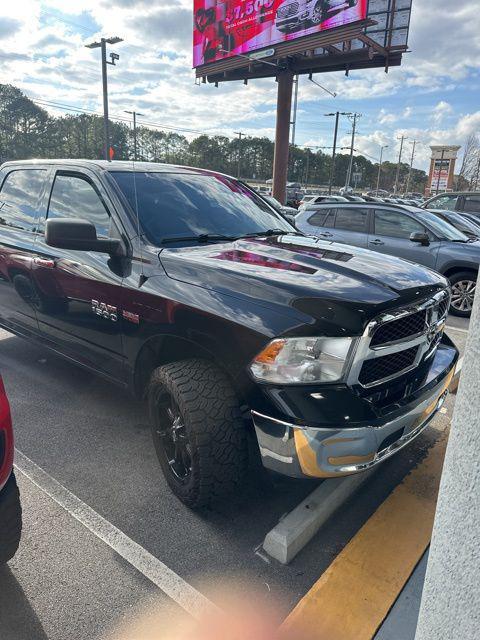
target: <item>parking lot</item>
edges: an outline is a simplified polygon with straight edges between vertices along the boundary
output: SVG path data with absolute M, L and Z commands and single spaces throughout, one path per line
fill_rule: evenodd
M 42 349 L 1 330 L 0 337 L 0 357 L 2 373 L 11 402 L 17 446 L 17 475 L 22 495 L 24 515 L 24 533 L 19 553 L 4 571 L 0 607 L 3 640 L 120 637 L 117 630 L 147 610 L 162 616 L 162 627 L 181 611 L 181 605 L 193 595 L 209 594 L 225 582 L 245 595 L 262 594 L 275 608 L 279 624 L 310 589 L 332 561 L 411 468 L 422 460 L 435 438 L 431 428 L 386 464 L 346 503 L 287 567 L 267 557 L 260 547 L 267 532 L 317 486 L 318 482 L 298 481 L 268 475 L 261 469 L 252 469 L 243 494 L 202 512 L 191 512 L 172 496 L 160 474 L 143 405 L 123 395 L 118 389 Z M 453 318 L 448 321 L 448 333 L 463 351 L 468 326 L 467 321 Z M 448 412 L 435 419 L 447 421 L 454 402 L 450 397 L 446 405 Z M 115 527 L 126 535 L 120 547 Z M 78 508 L 88 510 L 78 521 Z M 131 565 L 133 556 L 141 570 Z

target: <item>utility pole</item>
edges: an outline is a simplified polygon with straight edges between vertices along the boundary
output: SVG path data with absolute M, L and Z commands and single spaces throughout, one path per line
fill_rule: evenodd
M 405 192 L 406 193 L 407 193 L 409 188 L 412 169 L 413 168 L 413 164 L 415 151 L 417 141 L 413 139 L 413 145 L 411 159 L 409 170 L 406 183 Z
M 133 128 L 134 150 L 134 161 L 137 161 L 137 131 L 136 120 L 137 116 L 143 116 L 144 114 L 138 112 L 125 110 L 125 113 L 132 115 L 133 119 Z
M 348 189 L 350 185 L 353 163 L 353 158 L 354 146 L 356 130 L 356 124 L 357 118 L 361 117 L 361 114 L 353 113 L 352 133 L 349 164 L 346 177 L 345 190 L 349 190 Z
M 99 42 L 93 42 L 86 45 L 85 46 L 90 49 L 101 48 L 101 54 L 102 77 L 103 95 L 104 127 L 104 141 L 105 151 L 104 155 L 106 160 L 111 160 L 110 155 L 110 135 L 109 130 L 108 107 L 107 69 L 107 64 L 114 66 L 117 59 L 119 61 L 119 55 L 115 53 L 110 53 L 111 60 L 107 62 L 106 55 L 106 43 L 113 45 L 122 42 L 122 38 L 117 37 L 103 38 L 103 36 Z
M 381 146 L 380 154 L 379 167 L 378 171 L 377 180 L 376 190 L 378 193 L 379 188 L 381 172 L 382 163 L 383 159 L 383 150 L 387 148 L 388 148 L 389 145 L 385 145 Z
M 336 158 L 336 151 L 338 131 L 339 117 L 341 115 L 351 116 L 351 113 L 336 111 L 338 112 L 333 113 L 323 114 L 327 117 L 335 116 L 334 140 L 333 143 L 332 157 L 331 164 L 329 180 L 329 193 L 331 196 L 333 182 L 334 178 L 335 162 Z
M 400 171 L 401 162 L 403 147 L 404 142 L 407 138 L 406 136 L 402 135 L 401 137 L 401 141 L 397 166 L 396 176 L 395 180 L 394 189 L 394 194 L 396 194 L 398 186 L 398 183 Z
M 443 149 L 442 149 L 440 162 L 440 166 L 439 168 L 437 181 L 436 192 L 436 196 L 439 192 L 440 182 L 442 170 L 443 168 L 444 154 L 445 150 Z M 435 167 L 435 163 L 434 161 L 434 165 Z
M 234 132 L 235 134 L 239 136 L 238 158 L 237 177 L 238 179 L 240 179 L 241 173 L 241 142 L 243 134 L 242 132 Z

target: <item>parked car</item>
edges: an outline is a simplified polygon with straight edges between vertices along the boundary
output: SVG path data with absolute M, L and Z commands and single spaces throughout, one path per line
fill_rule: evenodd
M 275 16 L 275 28 L 284 33 L 288 33 L 307 28 L 308 26 L 319 25 L 330 17 L 333 13 L 356 6 L 358 0 L 297 0 L 293 3 L 292 0 L 284 0 L 277 8 Z
M 451 224 L 460 231 L 469 237 L 475 239 L 480 238 L 480 218 L 475 218 L 476 222 L 471 221 L 463 214 L 448 210 L 436 210 L 431 210 L 438 216 Z
M 14 443 L 9 403 L 1 377 L 0 378 L 0 566 L 12 559 L 18 548 L 20 540 L 22 527 L 22 518 L 20 497 L 13 469 Z
M 327 205 L 318 206 L 315 211 L 303 211 L 296 219 L 296 228 L 305 233 L 313 234 L 323 239 L 354 245 L 407 259 L 434 269 L 447 277 L 451 283 L 452 293 L 450 313 L 467 318 L 471 314 L 480 260 L 480 241 L 473 241 L 449 223 L 441 219 L 435 212 L 407 206 L 346 203 L 335 207 Z
M 423 203 L 422 207 L 428 209 L 434 209 L 449 210 L 468 213 L 480 217 L 480 192 L 447 192 L 434 196 Z
M 328 203 L 348 202 L 348 198 L 344 196 L 334 195 L 318 195 L 313 198 L 309 201 L 299 206 L 299 210 L 308 209 L 310 210 L 315 208 L 318 205 Z
M 354 195 L 345 195 L 344 197 L 348 200 L 346 201 L 357 202 L 365 202 L 366 200 L 362 197 Z
M 275 198 L 272 196 L 263 195 L 264 199 L 277 211 L 285 218 L 290 222 L 293 223 L 298 212 L 296 208 L 283 205 Z
M 241 487 L 247 468 L 248 451 L 256 450 L 267 468 L 295 477 L 341 476 L 363 471 L 380 463 L 418 436 L 442 404 L 458 358 L 457 350 L 443 331 L 450 295 L 447 279 L 431 270 L 387 255 L 380 263 L 370 251 L 320 241 L 297 231 L 249 187 L 231 177 L 201 169 L 158 164 L 75 160 L 41 160 L 5 163 L 0 170 L 0 326 L 32 340 L 147 400 L 157 457 L 170 487 L 185 504 L 196 508 Z

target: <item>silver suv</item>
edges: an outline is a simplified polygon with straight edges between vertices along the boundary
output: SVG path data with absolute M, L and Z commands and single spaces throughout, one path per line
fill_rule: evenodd
M 284 0 L 277 9 L 275 23 L 276 28 L 283 33 L 287 33 L 301 29 L 305 29 L 320 24 L 340 11 L 356 6 L 358 0 Z

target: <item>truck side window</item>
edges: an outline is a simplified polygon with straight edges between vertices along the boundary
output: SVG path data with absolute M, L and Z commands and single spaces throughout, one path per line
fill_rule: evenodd
M 78 218 L 86 220 L 94 224 L 98 238 L 108 238 L 110 229 L 110 217 L 104 204 L 98 193 L 90 182 L 82 176 L 57 174 L 54 182 L 50 200 L 47 218 Z
M 41 191 L 44 183 L 46 172 L 42 169 L 23 169 L 12 171 L 8 174 L 3 183 L 0 195 L 0 226 L 4 226 L 23 231 L 32 231 L 35 219 L 38 209 Z
M 375 234 L 389 237 L 409 239 L 412 232 L 420 232 L 424 233 L 426 231 L 423 225 L 407 215 L 385 210 L 375 210 Z
M 366 232 L 366 226 L 368 214 L 368 209 L 351 208 L 337 208 L 335 224 L 336 229 L 360 232 Z

